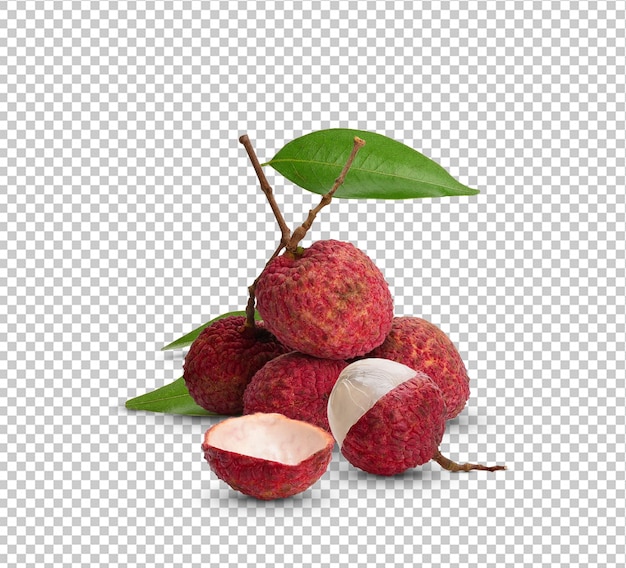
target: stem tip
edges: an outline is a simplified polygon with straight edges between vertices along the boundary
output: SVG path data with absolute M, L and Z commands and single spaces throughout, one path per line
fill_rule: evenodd
M 432 459 L 438 463 L 443 468 L 449 471 L 456 472 L 463 471 L 480 470 L 493 472 L 494 471 L 507 470 L 506 466 L 487 466 L 480 464 L 473 464 L 467 463 L 463 464 L 459 464 L 442 455 L 438 450 Z

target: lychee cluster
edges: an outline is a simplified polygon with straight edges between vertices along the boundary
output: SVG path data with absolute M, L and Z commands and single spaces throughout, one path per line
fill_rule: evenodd
M 322 476 L 330 460 L 328 436 L 339 444 L 342 454 L 354 466 L 377 475 L 394 475 L 433 459 L 448 469 L 486 469 L 482 466 L 459 465 L 442 457 L 438 450 L 448 420 L 460 414 L 469 397 L 469 379 L 460 354 L 446 334 L 433 324 L 419 317 L 394 317 L 391 293 L 382 273 L 369 257 L 348 242 L 318 241 L 309 248 L 277 257 L 268 264 L 256 283 L 257 308 L 263 320 L 250 326 L 244 316 L 232 316 L 216 321 L 201 332 L 185 357 L 184 376 L 190 394 L 199 405 L 218 414 L 245 415 L 220 423 L 207 431 L 203 445 L 204 455 L 217 475 L 238 490 L 263 500 L 285 497 L 304 490 Z M 316 441 L 308 454 L 299 433 Z
M 203 330 L 189 350 L 184 363 L 184 379 L 189 392 L 199 406 L 218 414 L 241 415 L 218 423 L 206 432 L 202 448 L 213 471 L 233 488 L 260 499 L 286 497 L 305 490 L 324 474 L 336 440 L 345 458 L 356 467 L 377 475 L 394 475 L 433 459 L 448 470 L 495 469 L 471 464 L 459 465 L 438 453 L 446 421 L 460 414 L 469 398 L 469 381 L 465 366 L 452 341 L 436 325 L 417 317 L 395 317 L 392 295 L 382 272 L 366 254 L 350 243 L 333 240 L 317 241 L 305 249 L 298 244 L 321 206 L 312 211 L 294 240 L 278 215 L 283 235 L 281 245 L 250 289 L 247 315 L 222 318 Z M 263 320 L 258 323 L 251 315 L 255 307 Z M 341 177 L 322 203 L 327 204 Z

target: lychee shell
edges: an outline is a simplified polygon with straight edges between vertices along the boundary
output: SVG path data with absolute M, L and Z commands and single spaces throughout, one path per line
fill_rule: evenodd
M 290 497 L 306 490 L 317 481 L 326 471 L 331 460 L 334 443 L 332 436 L 323 430 L 307 423 L 291 420 L 279 414 L 267 414 L 260 413 L 241 417 L 231 418 L 206 430 L 202 446 L 204 456 L 214 473 L 232 488 L 245 494 L 263 500 L 279 499 Z M 318 449 L 297 463 L 288 463 L 247 455 L 215 446 L 211 442 L 211 436 L 215 429 L 224 426 L 228 421 L 258 420 L 263 422 L 280 423 L 288 427 L 293 424 L 293 434 L 292 439 L 282 443 L 295 444 L 296 450 L 298 445 L 298 433 L 303 427 L 312 429 L 310 435 L 318 437 L 317 445 Z M 270 424 L 265 441 L 268 445 L 272 443 L 271 436 L 272 424 Z M 233 435 L 232 445 L 237 445 L 237 435 Z M 257 446 L 262 446 L 263 441 L 257 441 Z M 260 423 L 261 431 L 264 425 Z
M 205 409 L 219 414 L 230 415 L 240 414 L 243 409 L 243 392 L 254 374 L 266 363 L 275 357 L 289 351 L 264 327 L 262 322 L 258 322 L 254 328 L 244 328 L 245 316 L 229 316 L 215 322 L 203 330 L 191 346 L 184 360 L 184 380 L 190 395 L 198 405 Z
M 280 356 L 270 361 L 255 374 L 243 394 L 243 414 L 259 412 L 279 412 L 290 418 L 306 421 L 330 432 L 327 414 L 327 404 L 330 393 L 340 373 L 348 364 L 341 360 L 322 359 L 296 352 L 292 352 Z
M 365 356 L 367 357 L 386 358 L 406 365 L 416 370 L 426 373 L 441 389 L 447 409 L 446 420 L 453 418 L 463 410 L 470 394 L 469 378 L 463 360 L 450 338 L 438 327 L 421 317 L 394 317 L 391 331 L 383 343 Z
M 286 498 L 305 491 L 319 479 L 326 471 L 333 452 L 318 451 L 296 467 L 280 463 L 242 455 L 215 448 L 205 448 L 205 457 L 215 474 L 232 488 L 245 494 L 263 500 Z M 273 480 L 270 484 L 267 480 Z
M 427 462 L 435 455 L 443 437 L 445 426 L 445 406 L 440 389 L 424 374 L 418 373 L 415 377 L 399 385 L 379 399 L 349 430 L 341 447 L 341 452 L 352 465 L 369 473 L 388 476 L 398 474 Z
M 393 303 L 390 291 L 382 273 L 368 256 L 350 243 L 330 240 L 316 242 L 299 254 L 286 253 L 273 259 L 259 276 L 255 291 L 258 310 L 270 331 L 284 344 L 299 352 L 326 359 L 346 359 L 365 354 L 383 342 L 391 327 L 393 316 Z

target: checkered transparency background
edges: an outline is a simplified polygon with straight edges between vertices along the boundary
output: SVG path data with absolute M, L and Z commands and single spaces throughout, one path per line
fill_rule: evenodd
M 0 455 L 0 556 L 10 566 L 396 566 L 445 563 L 475 566 L 617 566 L 626 563 L 625 385 L 626 315 L 626 162 L 626 13 L 621 2 L 226 2 L 4 1 L 0 3 Z M 463 414 L 448 424 L 441 452 L 459 460 L 507 464 L 508 472 L 451 474 L 432 463 L 394 478 L 373 477 L 353 468 L 335 451 L 329 470 L 313 488 L 287 501 L 257 502 L 231 490 L 210 471 L 200 452 L 201 434 L 217 420 L 127 411 L 123 402 L 180 377 L 184 352 L 161 352 L 159 347 L 221 313 L 244 307 L 247 288 L 275 247 L 279 233 L 237 137 L 247 131 L 263 160 L 300 134 L 331 127 L 361 128 L 390 136 L 435 159 L 466 185 L 482 189 L 478 196 L 406 201 L 334 201 L 317 219 L 308 240 L 331 237 L 354 242 L 374 259 L 390 282 L 398 315 L 419 315 L 441 326 L 457 345 L 471 374 L 472 396 Z M 290 225 L 298 223 L 317 199 L 270 170 L 268 174 Z

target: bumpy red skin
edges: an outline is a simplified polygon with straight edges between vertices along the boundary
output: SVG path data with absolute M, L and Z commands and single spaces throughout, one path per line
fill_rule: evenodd
M 445 406 L 440 389 L 424 373 L 417 373 L 416 377 L 403 383 L 384 396 L 350 428 L 342 444 L 341 452 L 352 465 L 372 474 L 388 476 L 399 474 L 409 469 L 428 462 L 436 453 L 441 442 L 445 427 Z
M 350 243 L 331 240 L 315 242 L 300 255 L 286 253 L 273 259 L 259 277 L 255 291 L 258 309 L 268 329 L 284 344 L 299 352 L 326 359 L 346 359 L 363 355 L 383 342 L 391 327 L 393 316 L 393 303 L 390 291 L 383 275 L 370 258 Z
M 243 400 L 244 405 L 243 414 L 251 414 L 257 412 L 278 412 L 290 418 L 305 421 L 330 432 L 327 414 L 328 399 L 341 371 L 347 366 L 347 362 L 341 360 L 321 359 L 296 352 L 292 352 L 278 357 L 269 362 L 255 374 L 244 393 Z
M 423 319 L 415 317 L 395 317 L 393 323 L 392 329 L 383 344 L 368 353 L 366 357 L 386 358 L 406 365 L 416 370 L 426 373 L 441 388 L 447 409 L 446 420 L 453 418 L 463 410 L 470 394 L 469 378 L 463 361 L 455 346 L 445 333 L 433 324 Z
M 188 391 L 196 403 L 203 408 L 212 412 L 225 415 L 241 414 L 243 410 L 243 393 L 251 378 L 266 362 L 290 350 L 284 346 L 258 322 L 254 329 L 249 328 L 244 331 L 245 318 L 241 316 L 230 316 L 215 322 L 203 330 L 191 346 L 184 360 L 184 378 Z
M 295 466 L 243 455 L 211 446 L 205 442 L 202 445 L 205 458 L 216 475 L 234 489 L 252 497 L 262 500 L 270 500 L 290 497 L 306 490 L 317 481 L 326 471 L 332 456 L 334 441 L 329 435 L 329 442 L 324 449 L 320 450 Z

